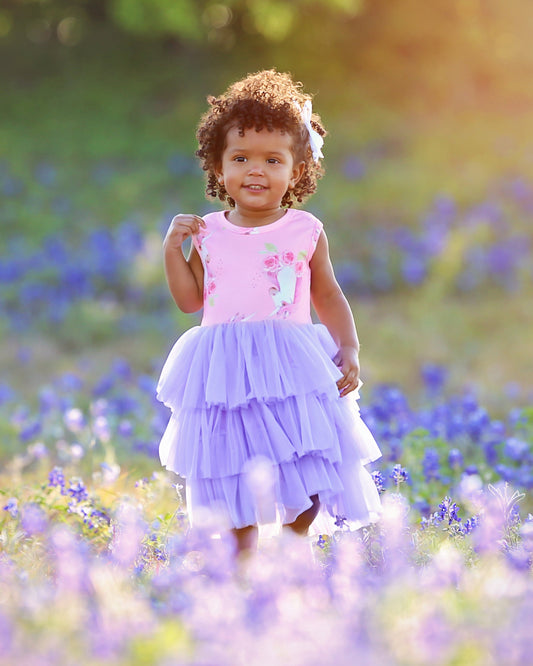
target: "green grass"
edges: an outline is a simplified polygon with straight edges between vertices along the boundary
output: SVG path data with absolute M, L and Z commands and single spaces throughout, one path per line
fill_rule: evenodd
M 28 43 L 4 45 L 2 104 L 0 108 L 0 144 L 4 166 L 25 183 L 24 195 L 3 201 L 2 233 L 23 235 L 28 243 L 37 243 L 52 231 L 75 235 L 86 228 L 115 225 L 132 216 L 146 228 L 156 230 L 175 211 L 207 211 L 200 169 L 179 177 L 168 170 L 167 159 L 177 152 L 194 159 L 194 129 L 204 108 L 206 94 L 219 92 L 243 67 L 229 56 L 215 61 L 204 52 L 191 62 L 187 53 L 163 45 L 102 32 L 73 50 L 57 47 L 44 50 Z M 377 225 L 403 223 L 415 225 L 437 194 L 445 193 L 455 198 L 461 208 L 471 205 L 491 194 L 502 177 L 517 176 L 533 179 L 532 122 L 526 111 L 438 111 L 433 114 L 402 111 L 369 98 L 357 88 L 336 87 L 328 80 L 321 87 L 316 79 L 310 88 L 319 91 L 315 103 L 330 132 L 325 145 L 327 173 L 307 207 L 319 213 L 327 226 L 334 263 L 351 259 L 357 251 L 359 234 Z M 449 364 L 452 386 L 480 385 L 488 400 L 497 402 L 506 382 L 516 382 L 525 389 L 531 385 L 531 366 L 525 332 L 532 330 L 531 295 L 486 291 L 463 297 L 437 291 L 407 291 L 353 303 L 363 343 L 364 376 L 369 386 L 382 381 L 396 382 L 415 392 L 419 386 L 418 369 L 421 362 L 432 361 Z M 109 338 L 105 322 L 95 318 L 76 340 L 66 330 L 53 338 L 8 339 L 0 354 L 2 374 L 28 390 L 43 379 L 86 358 L 100 368 L 118 353 L 146 369 L 168 349 L 173 333 L 163 340 L 159 334 L 146 332 L 132 338 Z M 50 190 L 34 180 L 34 167 L 44 160 L 58 168 L 57 182 Z M 357 153 L 366 163 L 366 175 L 359 180 L 348 180 L 341 171 L 345 158 Z M 22 343 L 35 351 L 32 364 L 22 368 L 11 351 Z M 54 201 L 58 193 L 69 198 L 70 206 L 62 215 L 55 213 Z M 94 177 L 95 168 L 111 168 L 111 175 L 101 181 Z M 175 334 L 187 324 L 181 319 Z

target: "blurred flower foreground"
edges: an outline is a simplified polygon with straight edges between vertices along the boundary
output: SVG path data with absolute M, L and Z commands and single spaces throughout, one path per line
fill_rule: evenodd
M 378 524 L 352 532 L 342 516 L 337 516 L 334 535 L 317 534 L 305 539 L 264 535 L 258 553 L 242 564 L 234 561 L 231 542 L 213 517 L 190 530 L 179 479 L 157 470 L 157 442 L 168 415 L 155 405 L 153 379 L 136 375 L 125 361 L 117 359 L 104 377 L 90 381 L 83 371 L 62 375 L 38 391 L 35 404 L 25 405 L 12 387 L 0 384 L 0 418 L 2 469 L 0 476 L 0 664 L 33 666 L 103 664 L 112 666 L 167 665 L 235 666 L 240 664 L 349 665 L 521 665 L 529 663 L 533 640 L 531 631 L 533 527 L 529 491 L 533 484 L 533 412 L 515 409 L 503 420 L 493 419 L 471 394 L 445 397 L 443 371 L 431 366 L 423 369 L 427 392 L 415 408 L 398 388 L 381 386 L 363 408 L 363 416 L 379 437 L 384 456 L 372 473 L 383 500 L 384 513 Z

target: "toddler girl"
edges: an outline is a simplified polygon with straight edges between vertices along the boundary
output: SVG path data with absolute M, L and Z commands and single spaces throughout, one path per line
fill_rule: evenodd
M 364 465 L 380 457 L 380 450 L 360 417 L 355 397 L 359 386 L 359 344 L 351 310 L 335 278 L 321 221 L 309 213 L 291 207 L 315 191 L 321 168 L 324 129 L 318 116 L 312 112 L 311 100 L 288 75 L 269 70 L 249 76 L 231 86 L 223 96 L 207 98 L 210 106 L 197 129 L 198 155 L 207 174 L 207 194 L 228 203 L 226 209 L 203 216 L 182 213 L 173 218 L 164 242 L 165 269 L 170 292 L 182 312 L 195 312 L 203 307 L 202 324 L 189 330 L 178 340 L 164 365 L 158 387 L 158 398 L 173 411 L 159 448 L 162 465 L 187 479 L 187 507 L 191 521 L 205 508 L 220 512 L 233 528 L 239 551 L 255 547 L 258 523 L 280 521 L 296 533 L 305 534 L 320 510 L 337 524 L 364 525 L 376 520 L 380 510 L 378 491 Z M 183 255 L 182 244 L 191 235 L 193 244 L 188 259 Z M 310 313 L 311 302 L 321 322 L 313 325 Z

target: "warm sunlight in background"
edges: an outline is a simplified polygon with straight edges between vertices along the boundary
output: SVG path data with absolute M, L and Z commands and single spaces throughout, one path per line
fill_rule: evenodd
M 0 11 L 0 664 L 105 664 L 116 666 L 187 664 L 381 664 L 453 666 L 523 665 L 530 656 L 533 453 L 533 364 L 530 339 L 533 328 L 533 7 L 528 0 L 229 0 L 3 0 Z M 168 294 L 163 273 L 161 243 L 170 219 L 178 212 L 202 214 L 219 207 L 204 197 L 203 175 L 195 157 L 195 129 L 209 96 L 249 72 L 272 67 L 292 73 L 310 93 L 328 131 L 323 150 L 325 175 L 306 207 L 325 223 L 338 279 L 349 298 L 362 342 L 363 414 L 384 453 L 373 474 L 388 512 L 382 526 L 356 537 L 346 532 L 280 553 L 281 545 L 267 547 L 247 578 L 235 580 L 225 544 L 201 534 L 186 538 L 186 516 L 168 477 L 158 471 L 157 446 L 168 414 L 154 403 L 154 383 L 172 341 L 199 318 L 178 313 Z

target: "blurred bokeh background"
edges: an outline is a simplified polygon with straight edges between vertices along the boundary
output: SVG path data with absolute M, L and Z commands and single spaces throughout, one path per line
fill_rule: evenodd
M 324 150 L 326 173 L 315 196 L 305 205 L 326 224 L 338 278 L 352 303 L 363 345 L 363 373 L 366 384 L 397 383 L 414 396 L 430 371 L 445 377 L 449 391 L 471 386 L 493 410 L 504 404 L 526 404 L 532 398 L 533 253 L 530 217 L 533 212 L 533 10 L 528 0 L 257 0 L 2 0 L 0 7 L 0 337 L 0 373 L 3 381 L 26 393 L 55 373 L 81 366 L 96 373 L 119 356 L 154 377 L 173 340 L 197 319 L 179 313 L 167 294 L 161 263 L 161 240 L 171 217 L 178 212 L 205 213 L 217 205 L 204 199 L 203 176 L 195 160 L 195 128 L 209 94 L 220 94 L 233 79 L 269 66 L 292 73 L 315 97 L 315 106 L 329 131 Z

